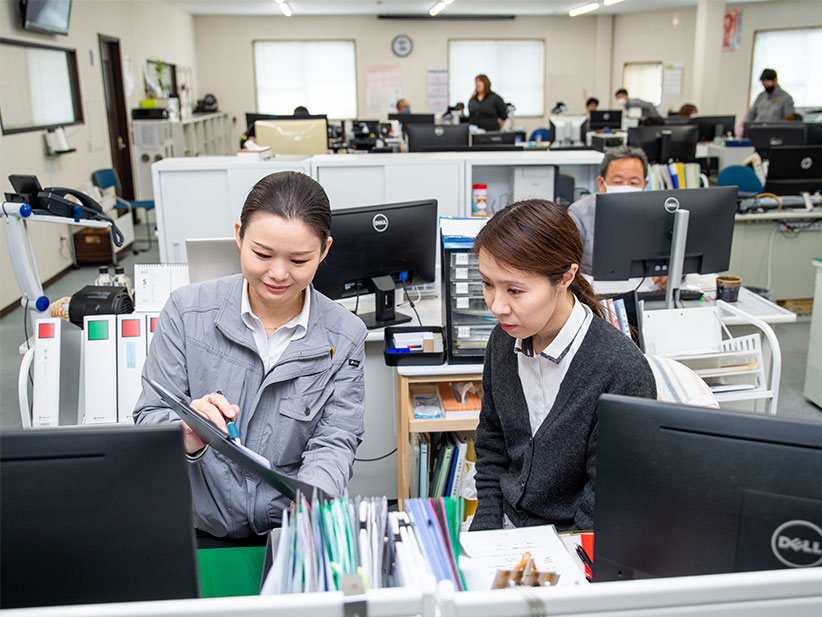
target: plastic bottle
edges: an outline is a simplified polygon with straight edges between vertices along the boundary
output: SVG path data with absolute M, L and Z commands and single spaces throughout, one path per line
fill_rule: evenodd
M 125 287 L 130 297 L 133 297 L 132 285 L 130 280 L 128 276 L 124 273 L 124 267 L 119 265 L 114 267 L 114 272 L 115 272 L 112 283 L 113 285 Z
M 109 286 L 113 284 L 113 280 L 110 273 L 110 266 L 100 266 L 98 270 L 98 274 L 94 282 L 94 286 Z
M 483 217 L 488 216 L 487 207 L 487 184 L 473 184 L 472 189 L 472 216 L 476 216 Z

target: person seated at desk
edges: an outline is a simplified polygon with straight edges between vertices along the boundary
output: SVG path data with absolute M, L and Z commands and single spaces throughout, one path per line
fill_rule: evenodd
M 342 495 L 350 478 L 355 452 L 363 437 L 364 397 L 363 365 L 366 328 L 358 317 L 313 289 L 310 283 L 332 244 L 330 200 L 319 183 L 304 174 L 288 171 L 271 174 L 258 182 L 247 197 L 234 231 L 240 251 L 242 274 L 202 282 L 175 290 L 161 313 L 143 373 L 184 399 L 191 398 L 191 407 L 226 431 L 226 418 L 236 421 L 243 444 L 263 456 L 281 473 L 319 487 L 331 495 Z M 184 447 L 191 461 L 190 476 L 196 528 L 219 538 L 244 538 L 260 536 L 280 524 L 282 511 L 289 500 L 206 446 L 184 423 Z M 168 423 L 179 419 L 150 388 L 144 388 L 133 413 L 137 424 Z
M 591 97 L 586 100 L 585 106 L 586 108 L 586 115 L 590 116 L 591 112 L 597 110 L 599 103 L 598 99 L 594 97 Z
M 411 114 L 411 108 L 410 104 L 407 100 L 403 98 L 398 100 L 396 104 L 396 109 L 398 114 Z
M 648 161 L 643 149 L 626 146 L 621 146 L 606 151 L 602 160 L 597 181 L 598 193 L 608 193 L 642 191 L 647 185 Z M 581 264 L 582 274 L 592 275 L 592 259 L 593 255 L 596 194 L 588 194 L 575 202 L 568 208 L 568 213 L 576 224 L 583 243 L 584 249 Z
M 694 117 L 698 112 L 698 108 L 694 104 L 686 103 L 681 106 L 675 116 L 682 117 Z
M 651 368 L 635 343 L 603 319 L 602 308 L 588 281 L 578 273 L 584 246 L 574 223 L 563 207 L 544 200 L 525 200 L 498 211 L 476 236 L 473 250 L 478 256 L 486 303 L 499 322 L 493 329 L 486 348 L 483 372 L 484 393 L 476 436 L 476 484 L 479 503 L 470 530 L 553 524 L 561 531 L 593 529 L 597 422 L 596 409 L 599 396 L 607 392 L 655 399 L 657 390 Z

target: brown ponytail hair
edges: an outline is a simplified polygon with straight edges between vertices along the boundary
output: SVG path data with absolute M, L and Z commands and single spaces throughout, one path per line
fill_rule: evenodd
M 497 212 L 480 231 L 474 242 L 473 252 L 477 254 L 482 249 L 499 262 L 513 269 L 548 277 L 553 285 L 557 285 L 573 263 L 582 264 L 583 244 L 576 225 L 563 207 L 551 201 L 532 199 L 514 203 Z M 580 301 L 589 306 L 595 315 L 604 318 L 604 312 L 590 284 L 578 271 L 569 289 Z

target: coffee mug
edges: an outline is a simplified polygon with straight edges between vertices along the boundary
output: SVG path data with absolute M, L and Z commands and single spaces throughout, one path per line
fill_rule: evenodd
M 741 277 L 730 275 L 719 275 L 716 280 L 716 296 L 717 300 L 722 300 L 726 302 L 733 303 L 738 301 L 739 290 L 741 285 Z

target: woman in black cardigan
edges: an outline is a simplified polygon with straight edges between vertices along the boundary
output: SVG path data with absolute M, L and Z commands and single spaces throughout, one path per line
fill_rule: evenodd
M 500 323 L 494 328 L 486 349 L 483 374 L 484 398 L 476 438 L 478 507 L 470 530 L 501 528 L 508 523 L 518 526 L 553 524 L 560 530 L 593 529 L 593 517 L 597 423 L 596 408 L 599 395 L 607 392 L 655 399 L 655 379 L 643 355 L 630 339 L 602 318 L 603 312 L 589 283 L 579 273 L 583 247 L 577 228 L 564 208 L 548 201 L 531 200 L 515 203 L 498 212 L 479 233 L 474 243 L 484 287 L 485 301 Z

